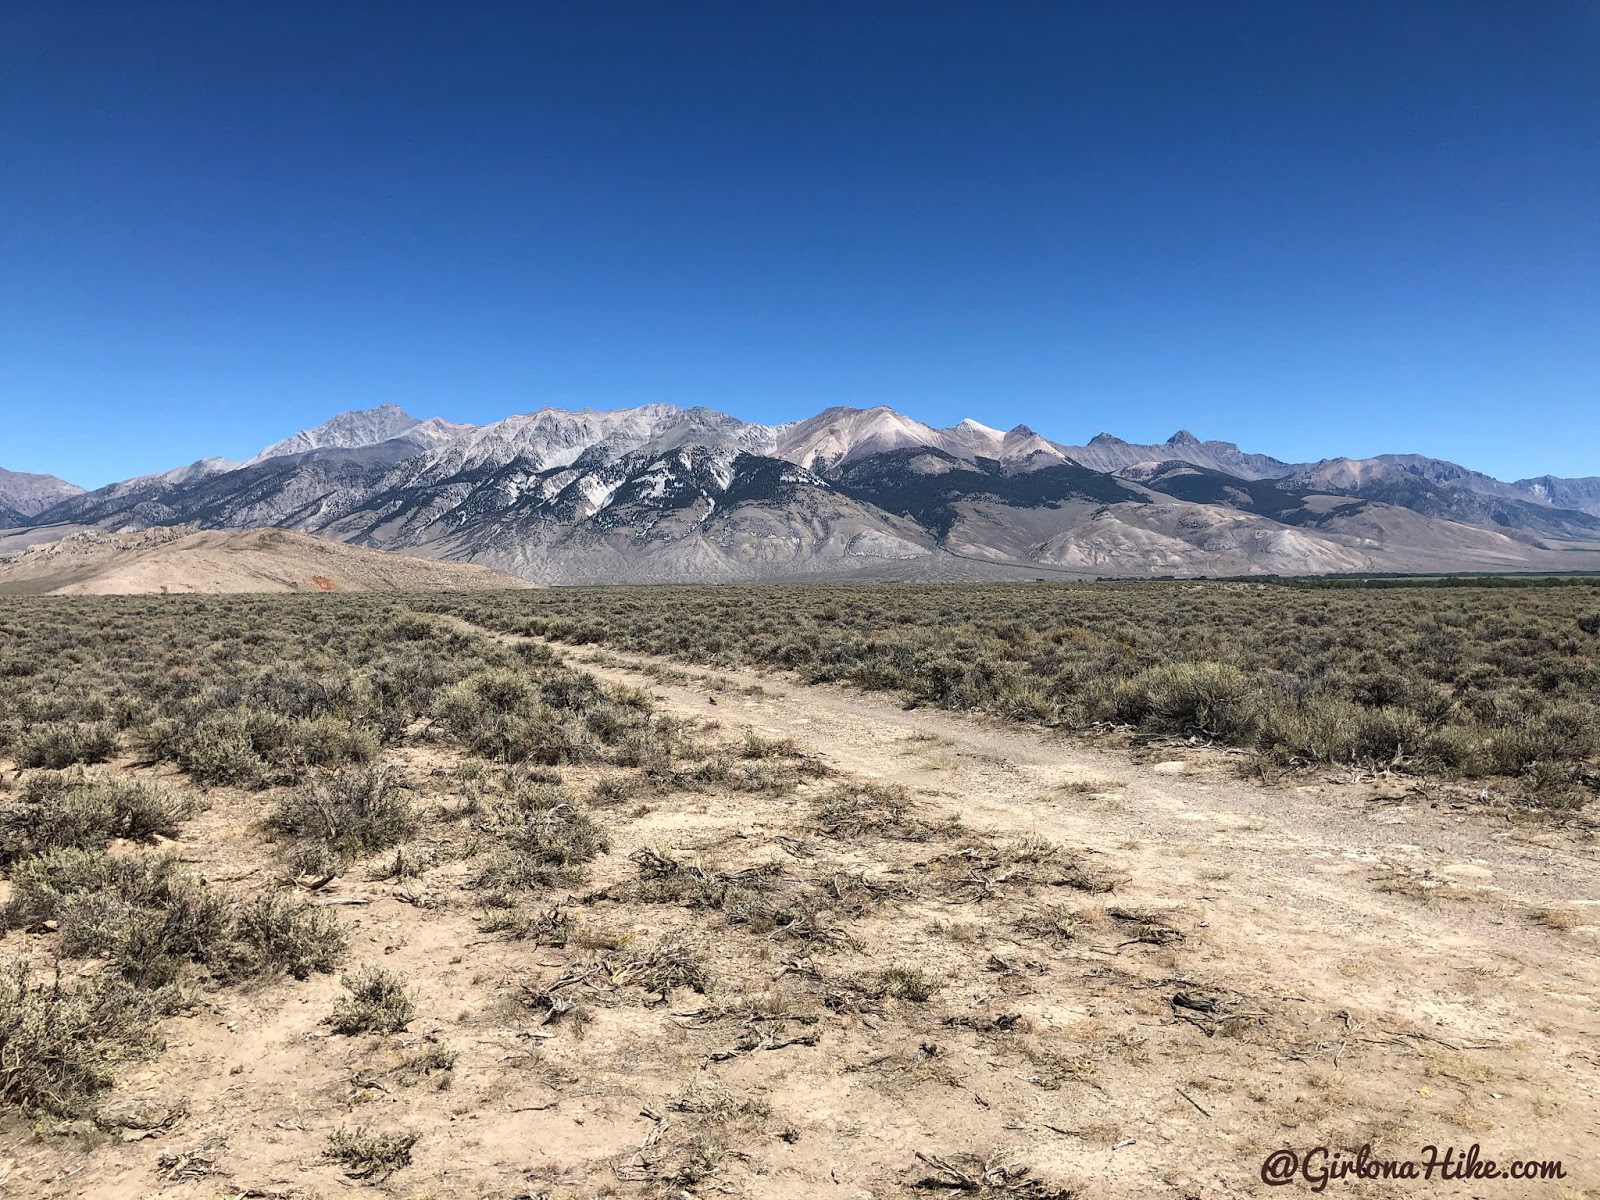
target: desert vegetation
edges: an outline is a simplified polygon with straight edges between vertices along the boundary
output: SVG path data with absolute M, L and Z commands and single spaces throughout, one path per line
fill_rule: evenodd
M 156 1103 L 126 1086 L 173 1053 L 172 1030 L 203 1013 L 247 1006 L 267 1024 L 306 1005 L 304 1038 L 336 1038 L 371 1121 L 347 1122 L 348 1101 L 329 1101 L 320 1139 L 303 1147 L 295 1166 L 382 1187 L 424 1155 L 444 1111 L 383 1113 L 378 1098 L 419 1088 L 453 1092 L 463 1054 L 442 1037 L 436 1010 L 441 948 L 420 959 L 389 959 L 408 936 L 361 937 L 376 892 L 434 947 L 480 946 L 477 1001 L 452 1019 L 506 1037 L 571 1042 L 566 1055 L 479 1055 L 478 1088 L 503 1089 L 510 1074 L 557 1086 L 575 1069 L 659 1094 L 655 1131 L 640 1148 L 556 1173 L 575 1185 L 597 1171 L 632 1194 L 664 1195 L 725 1178 L 760 1145 L 792 1146 L 799 1134 L 766 1097 L 700 1078 L 682 1047 L 619 1065 L 615 1039 L 635 1036 L 639 1011 L 670 1030 L 669 999 L 694 997 L 693 1034 L 707 1063 L 819 1043 L 823 1020 L 892 1020 L 900 1006 L 927 1006 L 951 987 L 946 973 L 914 959 L 876 965 L 862 921 L 901 920 L 884 909 L 919 892 L 887 858 L 864 867 L 845 857 L 884 838 L 922 844 L 960 832 L 954 817 L 929 815 L 904 788 L 842 782 L 790 738 L 664 715 L 647 692 L 575 670 L 544 645 L 502 640 L 395 599 L 11 599 L 0 614 L 0 869 L 4 874 L 0 1038 L 0 1120 L 30 1143 L 47 1179 L 63 1133 L 91 1155 L 119 1130 L 127 1145 L 192 1124 L 190 1094 Z M 703 812 L 712 804 L 734 825 L 790 811 L 794 830 L 760 846 L 689 858 L 658 848 L 647 819 L 664 806 Z M 231 1172 L 215 1138 L 156 1155 L 154 1168 L 168 1183 Z M 241 1065 L 184 1090 L 228 1096 Z M 775 951 L 789 956 L 791 983 L 774 992 L 767 978 Z M 823 853 L 812 839 L 849 840 L 838 855 Z M 536 965 L 560 953 L 559 971 Z
M 8 601 L 0 619 L 0 862 L 4 889 L 0 930 L 11 930 L 0 993 L 0 1101 L 35 1119 L 102 1123 L 96 1106 L 119 1079 L 119 1066 L 160 1052 L 163 1024 L 226 989 L 331 974 L 346 964 L 350 937 L 322 891 L 359 862 L 372 878 L 413 879 L 434 863 L 435 851 L 410 845 L 425 824 L 425 805 L 389 757 L 405 743 L 441 743 L 463 761 L 465 823 L 489 853 L 470 883 L 526 889 L 550 882 L 609 847 L 606 833 L 537 764 L 630 761 L 669 754 L 676 730 L 655 717 L 643 693 L 602 687 L 537 646 L 513 649 L 398 605 L 359 599 L 312 605 L 260 599 Z M 190 820 L 219 806 L 247 830 L 268 870 L 252 892 L 215 885 L 180 852 Z M 342 975 L 347 992 L 327 1021 L 338 1034 L 401 1033 L 415 1009 L 401 977 L 369 964 Z M 351 1134 L 332 1158 L 401 1165 L 401 1153 L 355 1154 L 365 1137 Z M 398 1134 L 378 1146 L 409 1145 Z
M 598 644 L 716 667 L 755 666 L 789 669 L 805 680 L 894 691 L 910 703 L 976 711 L 1073 730 L 1125 729 L 1137 737 L 1178 734 L 1251 751 L 1257 768 L 1342 765 L 1503 781 L 1509 793 L 1555 808 L 1580 806 L 1595 792 L 1600 729 L 1600 588 L 1578 579 L 1559 587 L 1495 586 L 1495 580 L 1404 587 L 1392 579 L 1380 587 L 1303 587 L 1272 583 L 1151 583 L 611 588 L 472 595 L 435 601 L 477 624 L 572 645 Z
M 643 592 L 587 593 L 569 616 L 561 595 L 11 598 L 0 604 L 0 1163 L 17 1195 L 146 1196 L 157 1186 L 287 1197 L 356 1187 L 441 1196 L 1132 1195 L 1201 1147 L 1244 1169 L 1282 1140 L 1474 1136 L 1486 1118 L 1443 1079 L 1498 1093 L 1493 1120 L 1525 1128 L 1553 1084 L 1499 1027 L 1479 1038 L 1418 1026 L 1394 989 L 1455 996 L 1466 954 L 1460 941 L 1395 973 L 1387 942 L 1345 948 L 1342 924 L 1310 956 L 1331 974 L 1301 969 L 1254 896 L 1230 905 L 1236 844 L 1201 839 L 1152 852 L 1112 825 L 1142 787 L 1107 772 L 1028 772 L 964 751 L 957 729 L 903 736 L 887 717 L 912 704 L 1004 714 L 1026 724 L 1176 732 L 1274 754 L 1260 739 L 1289 675 L 1264 673 L 1268 618 L 1212 614 L 1214 655 L 1157 660 L 1157 648 L 1205 642 L 1133 609 L 1063 627 L 1000 613 L 1029 598 L 1088 604 L 1068 589 L 754 589 L 726 610 L 723 591 Z M 650 663 L 586 668 L 560 641 L 609 643 L 722 667 L 771 665 L 896 693 L 864 758 L 841 760 L 807 719 L 780 722 L 759 685 Z M 1462 652 L 1501 671 L 1505 720 L 1467 703 L 1488 668 L 1424 682 L 1449 700 L 1426 731 L 1542 729 L 1591 700 L 1558 679 L 1547 690 L 1510 649 L 1516 618 L 1488 604 L 1474 619 L 1503 632 Z M 1510 903 L 1474 879 L 1381 863 L 1350 877 L 1366 904 L 1394 905 L 1411 925 L 1449 900 L 1452 929 Z M 1474 1019 L 1539 1021 L 1564 1047 L 1576 985 L 1539 976 Z M 1549 951 L 1585 936 L 1587 909 L 1555 892 L 1523 906 L 1514 928 Z M 1590 786 L 1580 728 L 1553 762 L 1549 795 Z M 767 655 L 764 628 L 788 619 L 794 653 Z M 1275 907 L 1304 872 L 1297 859 L 1270 892 Z M 1077 656 L 1122 667 L 1098 683 Z M 927 663 L 945 663 L 946 691 L 929 691 Z M 1122 710 L 1075 710 L 1106 690 Z M 1339 702 L 1364 712 L 1350 669 Z M 1326 897 L 1293 918 L 1298 940 Z M 1401 743 L 1402 767 L 1429 752 Z

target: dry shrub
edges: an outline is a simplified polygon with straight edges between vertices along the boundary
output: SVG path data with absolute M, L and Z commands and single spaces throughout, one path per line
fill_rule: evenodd
M 118 740 L 115 725 L 106 721 L 91 722 L 53 722 L 36 725 L 16 740 L 13 753 L 19 768 L 61 769 L 76 764 L 88 764 L 104 762 L 116 752 Z
M 306 781 L 273 811 L 266 821 L 269 829 L 302 843 L 302 855 L 311 861 L 324 852 L 342 863 L 398 845 L 414 834 L 420 821 L 406 789 L 395 774 L 383 767 L 357 767 Z
M 915 812 L 916 805 L 909 791 L 902 785 L 866 781 L 840 784 L 821 799 L 816 808 L 815 821 L 818 832 L 828 837 L 848 837 L 866 834 L 911 840 L 925 840 L 933 835 L 934 829 Z
M 11 963 L 0 975 L 0 1101 L 25 1110 L 61 1117 L 77 1116 L 94 1095 L 110 1085 L 118 1063 L 153 1052 L 159 1044 L 153 1030 L 164 1005 L 164 997 L 138 989 L 114 976 L 70 982 L 63 979 L 59 968 L 50 980 L 32 978 L 25 963 Z
M 932 862 L 933 872 L 948 891 L 970 901 L 982 901 L 999 894 L 1001 889 L 1041 886 L 1067 887 L 1089 893 L 1107 893 L 1126 880 L 1091 862 L 1088 857 L 1042 837 L 1026 835 L 1003 844 L 974 838 L 967 840 L 948 853 L 937 856 Z
M 610 984 L 615 987 L 636 986 L 664 1001 L 674 989 L 686 987 L 701 995 L 712 989 L 712 975 L 700 957 L 681 944 L 671 942 L 630 950 L 614 958 L 602 960 Z
M 412 1151 L 421 1136 L 416 1133 L 375 1133 L 362 1126 L 351 1130 L 341 1128 L 329 1136 L 324 1157 L 346 1166 L 345 1176 L 375 1185 L 384 1183 L 398 1170 L 412 1163 Z
M 915 1188 L 938 1192 L 1009 1198 L 1013 1200 L 1072 1200 L 1078 1194 L 1072 1190 L 1048 1185 L 1033 1175 L 1031 1168 L 1018 1160 L 1014 1154 L 997 1151 L 986 1155 L 968 1154 L 941 1155 L 917 1153 L 917 1157 L 928 1173 L 919 1174 L 912 1184 Z
M 564 785 L 539 783 L 525 776 L 508 776 L 505 794 L 490 805 L 478 825 L 502 847 L 480 878 L 480 884 L 487 887 L 526 888 L 547 886 L 559 880 L 572 878 L 576 869 L 611 849 L 610 834 L 579 807 L 576 798 Z
M 194 809 L 191 799 L 170 793 L 159 785 L 127 780 L 98 779 L 85 775 L 44 771 L 24 775 L 18 798 L 0 806 L 0 865 L 55 849 L 99 849 L 115 838 L 147 842 L 159 836 L 172 837 Z
M 350 1035 L 366 1032 L 391 1033 L 403 1031 L 415 1015 L 415 1006 L 402 977 L 381 967 L 368 967 L 341 977 L 341 982 L 351 994 L 339 1002 L 329 1022 L 335 1033 Z

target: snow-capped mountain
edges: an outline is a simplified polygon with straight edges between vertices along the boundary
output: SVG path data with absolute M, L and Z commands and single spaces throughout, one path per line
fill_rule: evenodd
M 348 449 L 375 445 L 402 437 L 424 424 L 393 403 L 386 403 L 373 408 L 344 412 L 313 428 L 297 432 L 263 449 L 250 459 L 246 465 L 252 465 L 272 458 L 289 456 L 324 449 Z M 438 427 L 447 424 L 437 421 Z M 428 434 L 422 441 L 431 440 Z
M 483 563 L 546 582 L 872 578 L 936 578 L 1474 569 L 1576 569 L 1600 565 L 1600 514 L 1563 500 L 1596 501 L 1594 481 L 1545 478 L 1509 484 L 1442 460 L 1406 454 L 1294 464 L 1180 431 L 1164 443 L 1140 445 L 1102 433 L 1084 446 L 1063 446 L 1022 425 L 1004 431 L 970 419 L 941 430 L 884 407 L 830 408 L 803 420 L 763 426 L 705 408 L 654 404 L 608 411 L 543 408 L 478 426 L 415 416 L 389 404 L 347 413 L 273 443 L 243 463 L 214 458 L 80 494 L 71 487 L 31 513 L 13 507 L 3 519 L 50 535 L 64 525 L 134 528 L 191 523 L 213 528 L 281 526 L 368 545 Z

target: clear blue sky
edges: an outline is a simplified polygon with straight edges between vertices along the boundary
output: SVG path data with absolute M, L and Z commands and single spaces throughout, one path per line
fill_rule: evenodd
M 217 453 L 238 456 L 340 410 L 393 400 L 416 413 L 479 422 L 538 407 L 698 402 L 756 420 L 792 419 L 832 404 L 888 404 L 936 424 L 969 416 L 1077 442 L 1105 428 L 1131 440 L 1162 439 L 1181 426 L 1291 459 L 1418 450 L 1501 474 L 1600 474 L 1600 5 L 1591 0 L 1266 0 L 1250 2 L 843 0 L 276 3 L 7 1 L 0 12 L 0 465 L 96 484 Z

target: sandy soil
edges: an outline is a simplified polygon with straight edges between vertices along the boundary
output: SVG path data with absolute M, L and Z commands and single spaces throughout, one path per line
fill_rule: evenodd
M 276 529 L 209 531 L 185 526 L 114 533 L 96 529 L 83 530 L 56 541 L 27 547 L 0 560 L 0 592 L 40 594 L 110 594 L 408 590 L 457 590 L 536 586 L 528 582 L 485 567 L 363 548 L 311 535 Z
M 782 736 L 838 772 L 789 795 L 650 790 L 596 811 L 616 840 L 573 898 L 583 937 L 558 948 L 484 932 L 468 881 L 480 845 L 447 811 L 462 791 L 452 750 L 421 742 L 398 759 L 436 815 L 418 842 L 439 864 L 406 884 L 356 869 L 323 894 L 351 900 L 352 959 L 401 970 L 416 989 L 419 1014 L 405 1034 L 340 1038 L 323 1023 L 342 989 L 332 977 L 210 993 L 168 1024 L 168 1051 L 130 1069 L 114 1100 L 149 1099 L 186 1112 L 152 1136 L 37 1135 L 14 1119 L 0 1127 L 0 1188 L 19 1196 L 347 1195 L 359 1187 L 322 1156 L 328 1134 L 343 1126 L 420 1133 L 411 1164 L 377 1185 L 397 1197 L 657 1196 L 846 1197 L 952 1194 L 918 1185 L 991 1175 L 967 1195 L 1208 1198 L 1312 1192 L 1312 1183 L 1265 1187 L 1261 1163 L 1274 1150 L 1372 1146 L 1378 1159 L 1419 1159 L 1423 1147 L 1480 1147 L 1481 1159 L 1561 1159 L 1562 1181 L 1329 1182 L 1330 1195 L 1600 1196 L 1600 913 L 1595 844 L 1579 832 L 1499 824 L 1394 783 L 1312 780 L 1288 789 L 1243 784 L 1224 755 L 1171 746 L 1141 762 L 1058 737 L 947 713 L 902 709 L 882 697 L 749 675 L 690 672 L 606 653 L 574 659 L 606 680 L 649 686 L 662 705 L 720 736 Z M 713 911 L 627 898 L 644 847 L 724 874 L 770 863 L 776 885 L 837 886 L 847 897 L 835 937 L 798 941 Z M 215 883 L 248 889 L 287 884 L 252 823 L 268 799 L 219 791 L 180 839 L 183 853 Z M 915 795 L 923 836 L 820 834 L 813 802 L 844 781 L 902 783 Z M 629 982 L 617 945 L 704 959 L 716 985 L 655 995 Z M 889 966 L 917 967 L 938 985 L 927 1000 L 873 995 L 860 981 Z M 434 1045 L 458 1051 L 455 1069 L 423 1075 L 406 1064 Z M 544 1024 L 538 994 L 563 989 L 575 1011 Z M 636 771 L 562 770 L 578 789 Z M 48 939 L 11 933 L 3 952 L 44 954 Z

